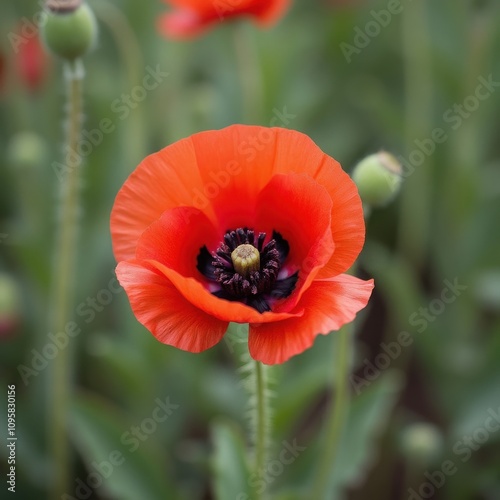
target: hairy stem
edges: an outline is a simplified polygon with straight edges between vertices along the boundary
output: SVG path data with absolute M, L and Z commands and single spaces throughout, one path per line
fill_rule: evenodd
M 50 319 L 50 331 L 56 334 L 66 334 L 66 326 L 71 317 L 75 284 L 75 268 L 77 245 L 79 210 L 79 189 L 80 165 L 72 165 L 59 178 L 61 185 L 61 195 L 59 211 L 58 232 L 56 244 L 53 276 L 54 280 Z M 70 358 L 70 346 L 60 350 L 54 360 L 53 368 L 51 416 L 48 422 L 51 441 L 54 472 L 53 489 L 51 498 L 59 498 L 68 492 L 69 454 L 66 424 L 70 386 L 69 362 Z M 78 60 L 72 63 L 66 63 L 65 74 L 68 90 L 68 121 L 67 140 L 64 150 L 76 151 L 80 138 L 82 118 L 82 85 L 84 73 L 82 62 Z
M 255 471 L 257 474 L 263 469 L 265 461 L 267 435 L 266 424 L 267 406 L 265 382 L 263 365 L 259 362 L 255 360 L 256 390 L 256 399 L 255 442 L 256 446 L 255 453 Z

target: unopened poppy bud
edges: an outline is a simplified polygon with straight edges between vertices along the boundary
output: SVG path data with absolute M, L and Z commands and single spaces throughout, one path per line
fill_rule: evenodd
M 389 153 L 382 151 L 381 152 L 371 155 L 359 162 L 354 169 L 352 177 L 358 188 L 360 196 L 364 204 L 374 207 L 378 207 L 386 205 L 396 196 L 400 189 L 402 178 L 402 171 L 401 166 L 397 159 Z
M 0 273 L 0 337 L 9 334 L 14 329 L 18 322 L 20 315 L 20 295 L 19 288 L 15 280 L 9 275 L 5 273 Z
M 7 156 L 10 165 L 11 165 L 15 168 L 30 168 L 35 167 L 43 163 L 47 155 L 47 147 L 44 141 L 35 133 L 26 131 L 24 132 L 19 132 L 11 138 L 8 145 Z
M 401 436 L 401 451 L 407 457 L 408 461 L 415 463 L 421 466 L 426 466 L 431 464 L 439 457 L 442 452 L 443 444 L 443 438 L 441 432 L 435 425 L 423 422 L 410 424 L 403 432 Z
M 87 4 L 81 0 L 47 0 L 45 6 L 47 13 L 47 20 L 42 30 L 43 38 L 46 46 L 53 54 L 67 60 L 72 61 L 82 56 L 86 53 L 94 46 L 97 36 L 97 26 L 94 14 Z

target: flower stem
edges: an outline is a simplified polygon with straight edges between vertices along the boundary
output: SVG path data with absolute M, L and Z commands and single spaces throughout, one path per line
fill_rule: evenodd
M 431 54 L 427 2 L 414 2 L 405 8 L 402 14 L 402 46 L 404 61 L 406 98 L 405 107 L 405 136 L 408 155 L 415 151 L 415 140 L 422 137 L 428 137 L 432 131 L 432 93 Z M 432 156 L 426 156 L 422 164 L 412 166 L 412 170 L 407 172 L 406 177 L 411 176 L 411 182 L 404 183 L 400 200 L 401 206 L 399 219 L 399 243 L 401 254 L 407 255 L 416 268 L 421 269 L 425 263 L 429 246 L 429 225 L 432 218 L 430 193 L 432 166 L 434 160 Z M 406 156 L 411 163 L 412 156 Z
M 267 447 L 267 411 L 266 384 L 264 370 L 264 366 L 259 362 L 255 360 L 256 403 L 255 414 L 255 473 L 259 476 L 264 467 Z
M 326 441 L 323 456 L 319 463 L 319 469 L 313 489 L 313 493 L 311 497 L 317 500 L 323 500 L 328 498 L 329 479 L 332 473 L 333 467 L 339 447 L 341 435 L 349 407 L 348 375 L 352 348 L 351 343 L 352 324 L 346 324 L 338 333 L 338 342 L 334 342 L 334 366 L 336 367 L 334 384 L 335 390 L 335 395 L 331 407 L 331 414 L 327 421 Z
M 122 10 L 107 0 L 101 0 L 92 6 L 99 21 L 108 28 L 118 50 L 126 71 L 128 80 L 127 84 L 131 88 L 141 83 L 145 65 L 140 45 L 127 17 Z M 122 164 L 127 165 L 137 163 L 146 155 L 145 144 L 145 119 L 143 106 L 137 106 L 130 115 L 127 121 L 125 130 L 126 138 L 123 142 L 124 155 L 128 160 Z
M 240 78 L 243 108 L 243 113 L 244 121 L 251 123 L 258 123 L 262 117 L 263 97 L 263 77 L 260 67 L 258 54 L 255 45 L 255 40 L 252 39 L 252 34 L 244 23 L 235 23 L 234 32 L 234 43 L 238 67 Z
M 55 250 L 53 294 L 50 315 L 50 331 L 56 334 L 65 333 L 67 324 L 70 318 L 75 284 L 75 271 L 79 210 L 79 187 L 80 165 L 73 165 L 60 177 L 61 185 L 61 194 L 58 233 Z M 51 498 L 59 498 L 66 493 L 69 468 L 69 453 L 66 429 L 66 420 L 68 413 L 70 385 L 69 369 L 70 347 L 60 349 L 54 360 L 53 369 L 51 414 L 48 422 L 54 469 L 53 489 Z M 82 85 L 84 70 L 80 59 L 68 64 L 64 68 L 68 91 L 68 120 L 67 143 L 63 151 L 76 151 L 80 138 L 82 115 Z

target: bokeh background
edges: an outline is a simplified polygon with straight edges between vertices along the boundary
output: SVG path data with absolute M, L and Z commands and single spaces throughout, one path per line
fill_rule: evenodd
M 500 88 L 500 3 L 495 0 L 392 0 L 297 0 L 277 26 L 263 32 L 249 21 L 222 24 L 200 38 L 175 43 L 158 35 L 156 19 L 166 8 L 161 2 L 90 1 L 99 21 L 99 44 L 85 59 L 85 130 L 90 133 L 107 117 L 114 129 L 101 137 L 85 156 L 76 299 L 72 314 L 82 332 L 69 341 L 71 399 L 66 430 L 71 449 L 68 498 L 137 500 L 182 499 L 236 499 L 247 490 L 242 451 L 248 440 L 246 400 L 234 336 L 205 353 L 195 356 L 158 343 L 133 317 L 126 296 L 115 287 L 108 218 L 117 189 L 144 156 L 195 132 L 240 123 L 275 124 L 303 131 L 349 171 L 365 156 L 385 148 L 404 164 L 400 196 L 386 208 L 373 210 L 367 225 L 367 243 L 359 261 L 359 275 L 375 278 L 376 288 L 368 308 L 355 320 L 356 351 L 350 383 L 352 406 L 331 478 L 330 499 L 402 499 L 499 500 L 500 496 Z M 48 321 L 60 183 L 54 162 L 64 162 L 64 88 L 61 63 L 42 53 L 27 29 L 41 9 L 35 1 L 2 1 L 0 9 L 0 390 L 1 477 L 7 473 L 7 385 L 16 384 L 17 418 L 16 495 L 9 493 L 5 483 L 0 486 L 1 498 L 48 499 L 54 472 L 49 443 L 52 360 L 35 359 L 51 341 Z M 308 498 L 307 489 L 321 458 L 325 419 L 332 396 L 333 356 L 337 335 L 318 338 L 312 349 L 273 370 L 273 434 L 276 458 L 284 441 L 304 447 L 292 463 L 275 467 L 264 476 L 275 499 Z M 89 491 L 80 486 L 115 449 L 125 460 Z M 162 71 L 157 87 L 124 106 L 124 95 L 130 94 L 151 68 Z M 158 404 L 171 405 L 166 421 L 153 418 Z M 14 51 L 12 33 L 31 40 Z M 401 7 L 396 14 L 383 17 L 390 5 Z M 260 99 L 249 103 L 249 92 Z M 141 436 L 132 438 L 136 426 Z

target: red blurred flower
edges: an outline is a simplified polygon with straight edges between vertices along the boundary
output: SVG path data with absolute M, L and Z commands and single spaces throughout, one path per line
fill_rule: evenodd
M 11 33 L 9 37 L 14 55 L 13 60 L 13 64 L 17 79 L 28 87 L 32 91 L 37 89 L 42 83 L 47 73 L 48 59 L 40 40 L 38 31 L 31 31 L 25 35 L 22 25 L 16 31 Z
M 32 90 L 36 89 L 43 80 L 45 73 L 46 57 L 38 37 L 35 37 L 28 39 L 27 43 L 22 48 L 16 60 L 19 74 L 21 75 L 22 79 L 27 85 Z
M 271 25 L 281 17 L 289 4 L 289 0 L 165 0 L 166 3 L 171 5 L 175 9 L 159 17 L 158 27 L 161 33 L 168 37 L 175 38 L 188 38 L 198 35 L 217 22 L 240 16 L 250 16 L 256 19 L 257 23 L 263 26 Z
M 348 322 L 367 304 L 374 283 L 343 274 L 353 263 L 364 243 L 364 222 L 361 202 L 354 183 L 336 161 L 326 155 L 304 134 L 285 129 L 235 125 L 222 130 L 199 133 L 176 143 L 146 158 L 130 176 L 118 194 L 111 215 L 111 231 L 119 281 L 125 289 L 136 317 L 160 341 L 191 352 L 200 352 L 213 346 L 221 340 L 230 322 L 249 323 L 249 351 L 254 358 L 268 364 L 280 363 L 310 347 L 318 334 L 326 334 Z

